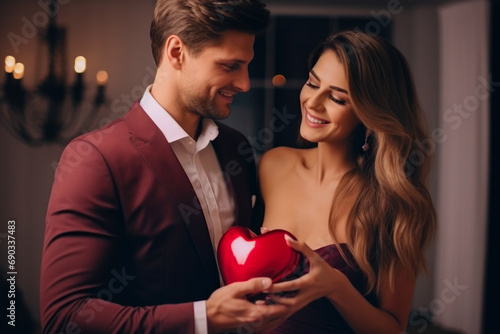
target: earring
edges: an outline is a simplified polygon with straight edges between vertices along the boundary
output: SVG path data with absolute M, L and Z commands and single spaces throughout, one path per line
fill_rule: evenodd
M 364 152 L 368 151 L 369 147 L 369 145 L 367 141 L 368 137 L 367 135 L 365 138 L 365 141 L 363 145 L 362 144 L 362 148 Z

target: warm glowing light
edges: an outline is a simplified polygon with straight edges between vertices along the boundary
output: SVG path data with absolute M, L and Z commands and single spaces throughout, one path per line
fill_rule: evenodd
M 6 56 L 5 61 L 5 71 L 8 73 L 12 73 L 14 70 L 15 64 L 16 62 L 14 57 L 9 55 L 10 56 Z
M 102 70 L 98 72 L 96 76 L 97 84 L 102 86 L 106 84 L 108 79 L 108 73 L 105 71 Z
M 16 63 L 14 67 L 14 77 L 15 79 L 19 79 L 23 78 L 24 74 L 25 67 L 24 64 L 20 63 Z
M 286 79 L 283 75 L 279 74 L 277 75 L 276 75 L 272 78 L 272 82 L 275 87 L 281 87 L 285 85 L 286 81 Z
M 85 57 L 81 56 L 79 56 L 75 58 L 75 67 L 74 65 L 75 72 L 79 73 L 83 73 L 86 69 L 86 61 Z

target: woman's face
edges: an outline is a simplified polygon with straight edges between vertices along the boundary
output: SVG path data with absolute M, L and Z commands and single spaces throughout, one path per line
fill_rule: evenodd
M 300 129 L 300 133 L 303 138 L 311 142 L 318 142 L 341 143 L 348 144 L 347 140 L 360 123 L 359 119 L 354 115 L 352 104 L 350 103 L 347 77 L 342 64 L 339 60 L 335 52 L 331 50 L 326 50 L 321 56 L 309 74 L 309 78 L 303 87 L 300 94 L 300 99 L 302 118 Z

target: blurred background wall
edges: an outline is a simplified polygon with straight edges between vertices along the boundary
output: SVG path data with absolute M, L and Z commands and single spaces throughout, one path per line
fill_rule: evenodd
M 485 0 L 471 1 L 349 0 L 269 0 L 268 4 L 274 17 L 268 32 L 255 42 L 255 61 L 251 65 L 252 90 L 235 100 L 232 114 L 226 122 L 243 132 L 253 142 L 257 155 L 277 145 L 293 146 L 297 131 L 298 93 L 307 75 L 307 56 L 314 46 L 332 31 L 349 27 L 390 38 L 407 58 L 413 71 L 416 86 L 430 128 L 437 136 L 422 144 L 424 153 L 436 153 L 437 158 L 430 186 L 441 219 L 438 237 L 427 254 L 432 276 L 421 275 L 418 280 L 409 322 L 415 332 L 428 333 L 433 322 L 446 328 L 472 334 L 488 331 L 483 324 L 485 287 L 489 276 L 485 275 L 488 259 L 487 244 L 489 183 L 489 128 L 490 96 L 496 86 L 491 83 L 490 53 L 490 2 Z M 74 82 L 73 59 L 81 55 L 87 58 L 87 67 L 83 75 L 86 99 L 91 100 L 97 89 L 95 73 L 103 69 L 110 75 L 105 87 L 106 101 L 103 112 L 92 125 L 79 132 L 84 132 L 122 116 L 152 81 L 155 69 L 149 43 L 149 27 L 154 1 L 120 0 L 60 0 L 57 22 L 67 28 L 67 82 Z M 32 147 L 14 139 L 4 128 L 0 128 L 0 261 L 3 275 L 7 268 L 6 255 L 7 221 L 16 220 L 16 246 L 17 286 L 35 323 L 38 323 L 39 275 L 44 229 L 44 220 L 55 168 L 63 149 L 63 145 L 53 144 Z M 47 0 L 0 0 L 0 59 L 10 54 L 26 66 L 22 85 L 32 90 L 45 74 L 35 70 L 41 56 L 37 41 L 44 25 L 31 32 L 27 26 L 41 17 Z M 283 121 L 282 130 L 270 132 L 270 122 L 277 117 Z M 272 78 L 279 74 L 287 78 L 284 85 L 273 85 Z M 485 98 L 479 98 L 475 88 L 483 84 L 482 93 Z M 462 114 L 453 107 L 458 104 L 466 108 Z M 0 86 L 7 80 L 0 74 Z M 464 83 L 455 90 L 455 83 Z

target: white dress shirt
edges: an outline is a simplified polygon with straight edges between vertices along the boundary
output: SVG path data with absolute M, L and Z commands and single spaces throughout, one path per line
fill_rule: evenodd
M 189 179 L 198 198 L 206 221 L 215 255 L 219 241 L 223 233 L 235 223 L 235 206 L 234 199 L 230 196 L 224 176 L 211 143 L 219 135 L 218 127 L 212 119 L 202 118 L 202 130 L 197 141 L 190 137 L 172 117 L 154 98 L 150 92 L 151 84 L 146 90 L 139 104 L 162 132 L 170 145 Z M 194 305 L 195 327 L 195 333 L 203 334 L 208 332 L 207 327 L 206 306 L 205 301 L 196 301 Z

